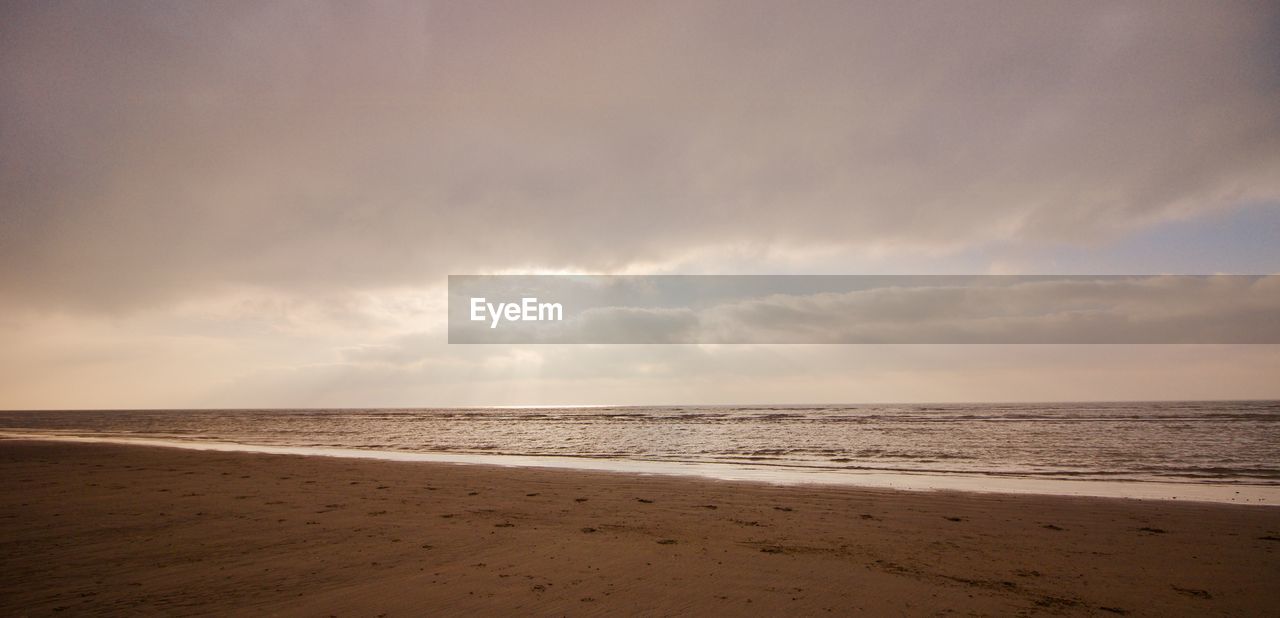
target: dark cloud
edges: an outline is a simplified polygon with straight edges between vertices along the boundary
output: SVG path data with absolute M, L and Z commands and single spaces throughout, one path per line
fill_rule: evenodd
M 808 3 L 801 9 L 768 3 L 442 3 L 62 3 L 6 3 L 0 28 L 0 293 L 12 302 L 123 310 L 247 284 L 302 293 L 438 283 L 443 273 L 531 267 L 611 269 L 733 243 L 795 248 L 850 243 L 962 246 L 1002 238 L 1089 240 L 1151 222 L 1280 195 L 1280 103 L 1267 27 L 1277 16 L 1275 3 Z

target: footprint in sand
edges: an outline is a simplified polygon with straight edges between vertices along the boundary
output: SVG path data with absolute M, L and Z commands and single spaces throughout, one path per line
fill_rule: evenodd
M 1171 588 L 1175 591 L 1190 596 L 1207 600 L 1211 600 L 1213 597 L 1208 591 L 1200 589 L 1188 588 L 1180 587 L 1176 585 L 1171 585 Z

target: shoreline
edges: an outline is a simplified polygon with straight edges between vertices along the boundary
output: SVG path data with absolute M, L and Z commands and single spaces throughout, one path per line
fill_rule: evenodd
M 203 451 L 332 457 L 336 458 L 562 470 L 575 470 L 697 478 L 788 486 L 813 485 L 923 492 L 948 491 L 993 494 L 1077 497 L 1280 506 L 1280 486 L 1220 483 L 1046 479 L 959 473 L 947 475 L 905 472 L 852 471 L 744 464 L 656 461 L 537 455 L 507 455 L 249 444 L 231 442 L 139 437 L 70 435 L 43 433 L 29 433 L 2 430 L 0 440 L 31 440 L 74 443 L 129 445 Z
M 948 610 L 989 615 L 1260 615 L 1280 608 L 1280 510 L 1252 505 L 952 492 L 918 492 L 820 485 L 784 485 L 579 470 L 453 465 L 63 442 L 0 440 L 0 514 L 7 536 L 0 545 L 0 610 L 7 614 L 102 613 L 349 615 L 448 613 L 514 613 L 539 615 L 682 614 L 934 614 Z

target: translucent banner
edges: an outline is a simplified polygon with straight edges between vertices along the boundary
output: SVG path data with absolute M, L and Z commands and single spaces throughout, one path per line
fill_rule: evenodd
M 1066 276 L 668 275 L 645 276 L 571 275 L 455 275 L 449 277 L 448 327 L 450 344 L 522 343 L 597 344 L 794 344 L 1053 343 L 1092 344 L 1280 343 L 1280 275 L 1151 276 L 1147 275 Z

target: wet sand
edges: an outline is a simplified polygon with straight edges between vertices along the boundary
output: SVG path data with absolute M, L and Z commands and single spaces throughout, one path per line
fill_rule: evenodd
M 635 614 L 795 614 L 1194 615 L 1276 615 L 1280 607 L 1280 507 L 968 493 L 929 493 L 813 486 L 778 486 L 662 476 L 198 451 L 149 447 L 3 440 L 0 444 L 0 612 L 6 615 L 113 613 L 402 616 L 467 612 L 546 615 Z

